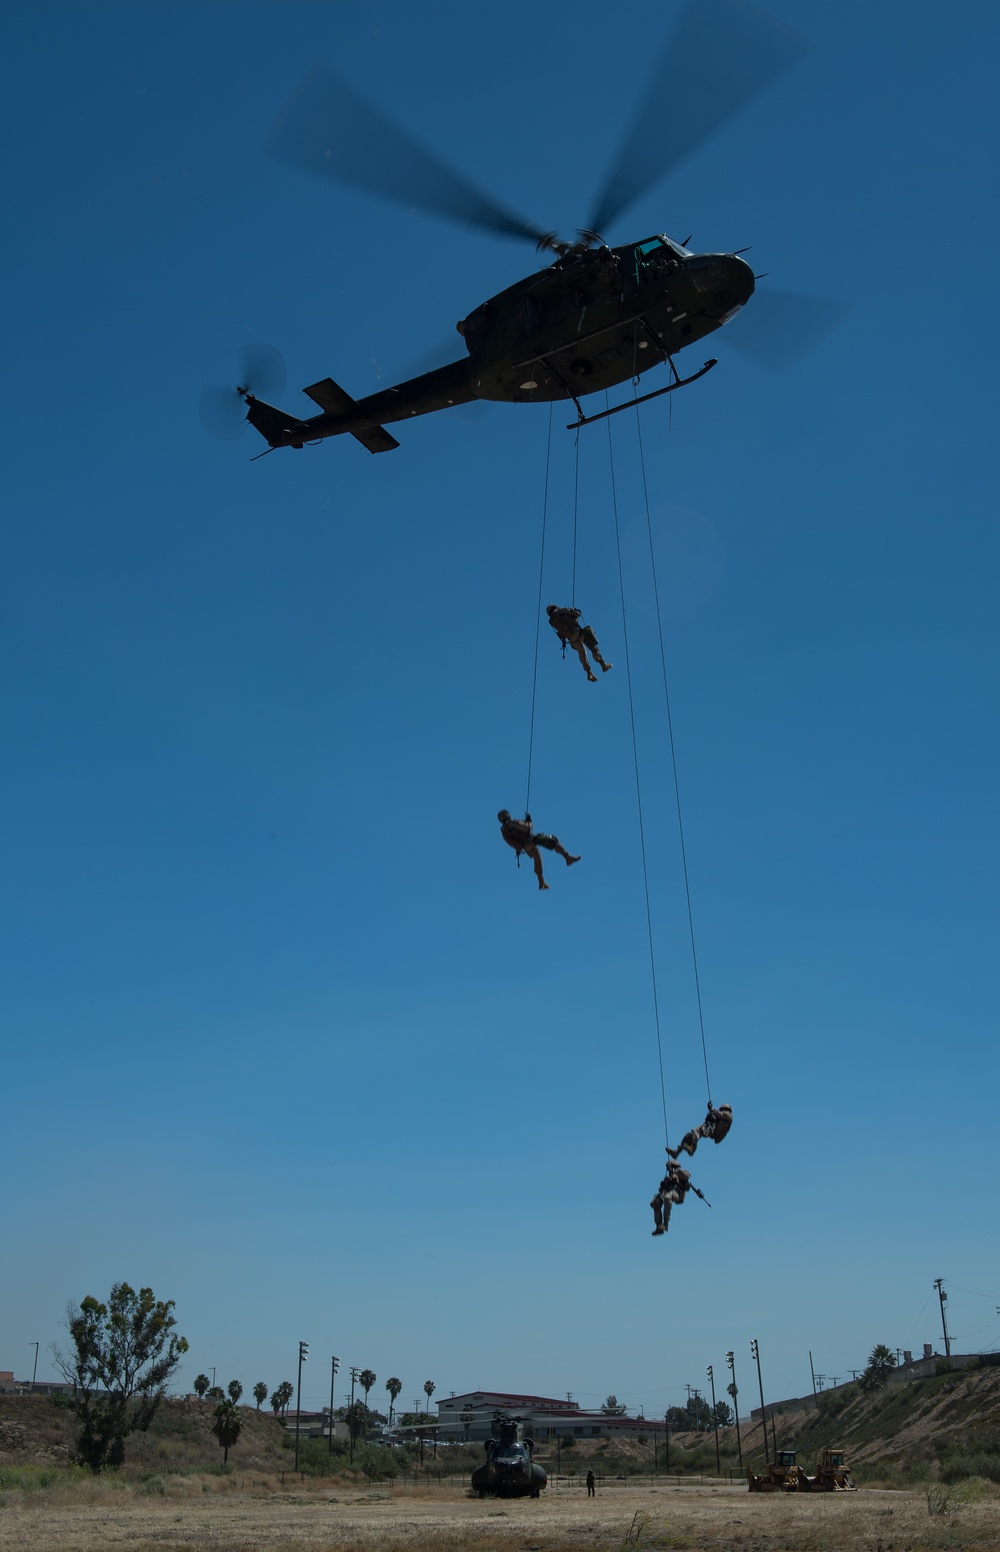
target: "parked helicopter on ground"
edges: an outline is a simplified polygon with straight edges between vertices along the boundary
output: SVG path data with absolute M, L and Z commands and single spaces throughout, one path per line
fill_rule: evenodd
M 806 52 L 807 44 L 787 28 L 736 0 L 691 0 L 584 228 L 571 244 L 511 213 L 413 140 L 380 111 L 323 68 L 308 77 L 281 114 L 268 145 L 272 155 L 290 166 L 496 232 L 528 239 L 556 256 L 550 266 L 518 281 L 479 306 L 457 325 L 467 356 L 357 401 L 328 376 L 302 390 L 321 410 L 307 419 L 287 413 L 258 397 L 264 386 L 247 375 L 236 389 L 207 389 L 202 399 L 202 421 L 216 435 L 233 435 L 246 419 L 273 448 L 302 446 L 349 433 L 375 454 L 399 446 L 385 425 L 479 399 L 512 402 L 573 401 L 579 425 L 693 382 L 716 364 L 713 358 L 686 378 L 678 374 L 673 356 L 727 324 L 753 296 L 757 277 L 739 253 L 696 253 L 662 233 L 611 248 L 600 237 L 630 204 L 770 85 Z M 770 292 L 772 360 L 789 355 L 788 341 L 807 349 L 837 322 L 843 310 L 833 303 Z M 597 415 L 586 416 L 580 398 L 632 379 L 665 362 L 673 379 L 664 387 Z
M 471 1475 L 471 1487 L 481 1498 L 489 1494 L 500 1496 L 529 1496 L 537 1498 L 548 1481 L 546 1470 L 532 1461 L 533 1441 L 529 1439 L 518 1440 L 518 1419 L 504 1418 L 496 1424 L 498 1436 L 485 1440 L 486 1461 L 474 1469 Z

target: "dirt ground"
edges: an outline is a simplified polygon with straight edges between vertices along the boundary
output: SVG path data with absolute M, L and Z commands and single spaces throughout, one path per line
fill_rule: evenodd
M 168 1477 L 163 1491 L 152 1495 L 98 1481 L 58 1490 L 4 1493 L 0 1516 L 0 1543 L 6 1552 L 168 1552 L 195 1547 L 208 1552 L 304 1552 L 321 1547 L 330 1552 L 567 1552 L 625 1552 L 628 1547 L 696 1552 L 915 1552 L 919 1548 L 961 1548 L 973 1552 L 994 1552 L 1000 1544 L 1000 1500 L 994 1498 L 949 1517 L 929 1516 L 925 1494 L 864 1489 L 849 1495 L 748 1496 L 745 1487 L 607 1484 L 589 1501 L 578 1485 L 554 1484 L 537 1500 L 472 1499 L 458 1489 L 378 1488 L 362 1490 L 307 1483 L 293 1489 L 278 1482 L 235 1478 L 228 1481 Z

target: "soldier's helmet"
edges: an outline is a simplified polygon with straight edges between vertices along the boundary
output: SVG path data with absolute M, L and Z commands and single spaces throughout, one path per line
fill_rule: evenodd
M 498 813 L 497 817 L 500 822 L 503 823 L 511 819 L 510 813 L 506 809 L 502 809 Z
M 551 604 L 546 607 L 546 613 L 551 616 L 556 610 L 558 606 Z
M 732 1116 L 732 1108 L 727 1104 L 722 1104 L 719 1108 L 721 1113 L 727 1113 Z

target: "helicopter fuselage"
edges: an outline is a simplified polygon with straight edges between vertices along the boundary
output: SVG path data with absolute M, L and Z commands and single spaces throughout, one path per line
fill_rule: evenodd
M 692 254 L 664 236 L 656 236 L 633 245 L 570 251 L 544 270 L 522 280 L 483 303 L 457 325 L 467 346 L 467 357 L 357 401 L 328 378 L 303 390 L 324 412 L 307 420 L 296 419 L 247 395 L 248 419 L 274 447 L 295 446 L 341 434 L 353 434 L 374 452 L 398 446 L 383 426 L 476 399 L 517 403 L 573 400 L 635 378 L 721 327 L 747 302 L 755 289 L 752 268 L 735 254 Z
M 547 1472 L 532 1460 L 533 1445 L 531 1440 L 519 1441 L 516 1436 L 516 1425 L 504 1422 L 501 1426 L 499 1440 L 491 1438 L 485 1444 L 486 1460 L 472 1471 L 471 1486 L 482 1497 L 489 1493 L 499 1496 L 526 1496 L 537 1497 L 547 1484 Z

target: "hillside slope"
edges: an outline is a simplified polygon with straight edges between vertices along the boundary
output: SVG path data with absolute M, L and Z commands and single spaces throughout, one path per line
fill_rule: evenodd
M 949 1479 L 975 1474 L 1000 1482 L 1000 1368 L 985 1365 L 898 1384 L 865 1395 L 855 1384 L 819 1395 L 817 1407 L 782 1410 L 768 1408 L 768 1448 L 800 1450 L 805 1468 L 811 1469 L 811 1458 L 821 1446 L 843 1446 L 858 1480 L 917 1482 L 940 1476 Z M 759 1421 L 741 1428 L 744 1461 L 763 1459 L 762 1431 Z M 679 1435 L 676 1443 L 703 1458 L 710 1435 Z M 724 1430 L 726 1458 L 735 1455 L 735 1429 Z M 672 1456 L 682 1459 L 679 1449 Z

